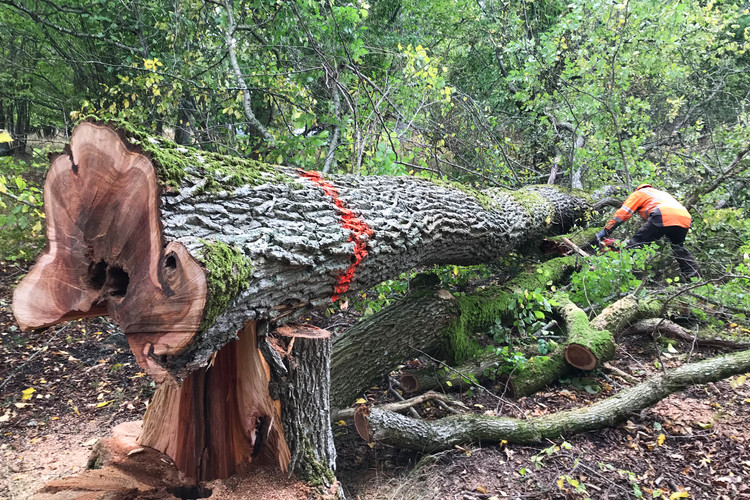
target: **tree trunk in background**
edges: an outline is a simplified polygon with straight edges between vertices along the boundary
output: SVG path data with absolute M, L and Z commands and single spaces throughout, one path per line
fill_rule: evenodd
M 257 375 L 259 363 L 247 363 L 257 350 L 252 340 L 226 347 L 249 322 L 260 320 L 286 321 L 309 306 L 328 303 L 348 291 L 361 290 L 414 267 L 441 263 L 472 264 L 494 260 L 551 231 L 564 231 L 589 209 L 585 195 L 548 186 L 529 187 L 516 192 L 494 189 L 476 193 L 412 177 L 322 176 L 318 173 L 262 164 L 186 148 L 136 131 L 122 132 L 102 124 L 83 122 L 74 130 L 69 147 L 53 160 L 45 185 L 48 247 L 14 292 L 13 310 L 22 328 L 39 328 L 70 319 L 105 314 L 111 316 L 127 336 L 137 361 L 157 379 L 166 380 L 170 374 L 186 384 L 164 396 L 164 404 L 149 417 L 143 436 L 158 435 L 157 428 L 169 429 L 160 446 L 183 455 L 186 472 L 205 478 L 230 473 L 256 447 L 258 433 L 277 437 L 270 448 L 283 469 L 282 436 L 287 442 L 294 470 L 301 471 L 314 456 L 319 477 L 331 477 L 332 447 L 327 437 L 309 436 L 328 426 L 327 394 L 301 394 L 301 381 L 312 380 L 328 389 L 329 340 L 300 338 L 286 346 L 287 373 L 275 377 L 284 430 L 268 404 L 268 380 Z M 206 400 L 223 383 L 229 407 L 220 416 Z M 211 360 L 214 365 L 191 376 Z M 220 419 L 224 430 L 214 429 Z M 192 435 L 187 445 L 179 440 Z

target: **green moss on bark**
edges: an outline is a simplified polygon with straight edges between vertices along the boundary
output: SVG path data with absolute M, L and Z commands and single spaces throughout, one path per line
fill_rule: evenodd
M 330 487 L 336 480 L 334 472 L 316 457 L 309 439 L 305 439 L 303 445 L 303 456 L 296 463 L 295 472 L 303 481 L 307 481 L 311 486 L 318 487 Z
M 523 368 L 512 373 L 508 376 L 506 382 L 514 398 L 521 398 L 535 393 L 545 387 L 558 380 L 569 371 L 570 367 L 567 363 L 561 350 L 559 350 L 544 356 L 536 356 L 531 358 L 524 364 Z
M 508 283 L 502 286 L 490 288 L 467 295 L 457 297 L 461 313 L 447 329 L 447 339 L 448 357 L 456 364 L 460 364 L 476 354 L 478 350 L 478 343 L 470 336 L 475 332 L 490 325 L 498 318 L 502 318 L 508 314 L 508 305 L 517 293 L 521 293 L 525 290 L 547 289 L 548 284 L 560 283 L 570 271 L 575 262 L 575 257 L 560 257 L 546 262 L 535 267 L 533 271 L 521 273 Z
M 459 190 L 472 197 L 487 211 L 497 209 L 497 203 L 489 196 L 484 192 L 454 181 L 449 181 L 438 179 L 433 179 L 429 182 L 442 187 Z
M 204 331 L 212 325 L 218 315 L 222 313 L 247 285 L 254 268 L 251 260 L 244 255 L 241 251 L 222 242 L 204 242 L 204 246 L 199 253 L 199 258 L 207 272 L 207 281 L 208 295 L 203 319 L 199 331 Z

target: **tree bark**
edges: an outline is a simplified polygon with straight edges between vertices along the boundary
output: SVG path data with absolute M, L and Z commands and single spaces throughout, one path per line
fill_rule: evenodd
M 334 409 L 348 407 L 360 393 L 378 383 L 399 364 L 410 358 L 424 354 L 435 355 L 445 348 L 447 327 L 461 315 L 458 300 L 447 290 L 419 290 L 368 318 L 356 324 L 333 344 L 331 404 Z
M 650 379 L 607 399 L 583 408 L 559 412 L 541 417 L 526 419 L 520 419 L 482 415 L 467 415 L 451 416 L 433 421 L 417 420 L 394 413 L 374 408 L 361 407 L 355 415 L 355 424 L 360 435 L 369 442 L 375 442 L 430 453 L 474 443 L 491 443 L 505 441 L 516 443 L 532 443 L 550 439 L 564 438 L 573 434 L 611 426 L 652 405 L 671 394 L 692 385 L 719 381 L 730 376 L 750 371 L 750 350 L 735 353 L 685 365 Z

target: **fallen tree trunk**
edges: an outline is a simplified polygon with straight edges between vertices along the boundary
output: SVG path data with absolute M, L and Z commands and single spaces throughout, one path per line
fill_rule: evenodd
M 558 283 L 571 273 L 574 259 L 567 257 L 551 260 L 522 273 L 506 284 L 486 288 L 473 294 L 455 297 L 447 290 L 417 290 L 405 298 L 356 324 L 334 343 L 333 351 L 331 400 L 333 408 L 342 408 L 351 404 L 358 394 L 377 383 L 384 375 L 408 358 L 423 354 L 434 355 L 440 353 L 451 359 L 465 360 L 480 348 L 471 338 L 471 334 L 492 324 L 497 319 L 509 314 L 507 306 L 516 294 L 528 290 L 545 289 L 548 283 Z M 401 386 L 412 388 L 414 384 L 405 374 L 401 378 Z
M 418 420 L 375 408 L 360 407 L 355 414 L 355 423 L 359 433 L 365 440 L 428 453 L 476 443 L 493 443 L 504 441 L 515 443 L 532 443 L 550 439 L 566 438 L 573 434 L 611 426 L 652 405 L 671 394 L 692 385 L 719 381 L 730 376 L 750 371 L 750 351 L 743 351 L 695 363 L 687 364 L 668 372 L 653 377 L 647 381 L 625 390 L 614 396 L 583 408 L 559 412 L 541 417 L 526 419 L 520 419 L 482 415 L 467 415 L 451 416 L 433 421 Z
M 417 178 L 341 176 L 326 179 L 317 173 L 261 164 L 180 147 L 156 137 L 131 132 L 124 137 L 107 126 L 85 122 L 76 127 L 67 151 L 53 160 L 44 188 L 49 246 L 14 292 L 13 312 L 23 328 L 41 328 L 69 318 L 108 313 L 123 329 L 140 360 L 155 370 L 159 364 L 179 376 L 198 367 L 239 332 L 246 321 L 287 315 L 302 307 L 336 299 L 344 292 L 367 288 L 404 271 L 420 266 L 444 263 L 469 264 L 491 261 L 550 231 L 566 229 L 584 214 L 589 205 L 583 194 L 545 185 L 514 192 L 505 190 L 467 191 Z
M 117 131 L 107 125 L 85 121 L 77 126 L 65 151 L 52 160 L 44 191 L 48 246 L 14 292 L 13 311 L 22 328 L 42 328 L 64 320 L 108 314 L 125 333 L 138 362 L 156 379 L 187 379 L 185 386 L 166 395 L 144 424 L 144 437 L 164 450 L 177 450 L 179 468 L 198 479 L 224 474 L 250 459 L 259 433 L 287 441 L 288 459 L 279 443 L 272 458 L 283 468 L 287 461 L 295 472 L 313 471 L 325 483 L 334 459 L 330 440 L 328 396 L 329 339 L 284 340 L 286 371 L 251 383 L 234 381 L 255 377 L 244 370 L 257 370 L 264 360 L 250 361 L 260 344 L 249 340 L 250 347 L 216 353 L 256 320 L 284 321 L 308 306 L 330 302 L 348 291 L 363 289 L 414 267 L 443 263 L 468 264 L 490 261 L 550 231 L 564 231 L 585 213 L 589 206 L 585 195 L 550 186 L 530 187 L 517 192 L 497 189 L 475 192 L 411 177 L 322 176 L 318 173 L 231 158 L 179 146 L 160 138 L 130 130 Z M 224 383 L 229 408 L 222 417 L 208 402 L 216 385 Z M 266 380 L 271 380 L 277 400 L 269 407 Z M 226 465 L 209 465 L 206 456 L 217 457 Z M 319 386 L 293 385 L 308 378 Z M 313 443 L 308 438 L 322 429 L 323 435 Z M 306 388 L 315 389 L 313 396 L 296 392 Z M 190 376 L 213 360 L 214 366 Z

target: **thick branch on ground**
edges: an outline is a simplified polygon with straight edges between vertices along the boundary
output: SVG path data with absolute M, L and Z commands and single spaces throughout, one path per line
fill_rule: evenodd
M 446 328 L 460 315 L 460 305 L 451 293 L 445 290 L 420 290 L 409 295 L 397 303 L 362 321 L 351 328 L 335 342 L 333 348 L 331 402 L 333 408 L 343 408 L 350 405 L 359 394 L 378 383 L 397 365 L 405 360 L 423 353 L 434 354 L 446 345 Z
M 565 360 L 573 367 L 583 370 L 592 370 L 602 363 L 611 359 L 614 355 L 616 347 L 612 333 L 607 330 L 599 330 L 592 328 L 587 315 L 564 295 L 557 295 L 556 299 L 560 305 L 556 308 L 563 318 L 568 335 L 568 339 L 564 351 Z
M 662 311 L 663 303 L 659 301 L 651 299 L 637 300 L 634 297 L 629 295 L 620 299 L 606 307 L 601 313 L 590 322 L 591 327 L 597 330 L 608 330 L 616 335 L 623 330 L 630 324 L 645 318 L 651 318 L 659 316 Z
M 462 403 L 445 394 L 429 391 L 412 398 L 401 401 L 379 405 L 378 408 L 389 411 L 398 412 L 402 412 L 428 401 L 439 401 L 450 405 L 454 405 L 466 409 L 468 408 Z M 334 419 L 352 418 L 357 408 L 347 408 L 340 410 L 335 414 Z
M 692 334 L 679 325 L 669 320 L 658 318 L 651 318 L 637 322 L 622 332 L 620 336 L 639 335 L 661 335 L 693 345 L 697 347 L 714 348 L 737 350 L 750 349 L 750 343 L 729 341 L 731 340 L 702 338 Z
M 563 348 L 542 356 L 534 356 L 523 365 L 510 373 L 498 373 L 501 363 L 497 356 L 489 354 L 468 361 L 450 370 L 424 369 L 406 373 L 401 376 L 400 384 L 408 392 L 437 389 L 448 390 L 463 390 L 469 387 L 473 379 L 482 384 L 497 379 L 501 386 L 498 390 L 508 396 L 518 398 L 530 395 L 553 383 L 575 370 L 565 359 Z M 566 323 L 570 335 L 570 329 L 575 323 L 573 316 L 577 316 L 584 326 L 584 330 L 597 334 L 601 331 L 616 332 L 625 327 L 632 318 L 648 316 L 649 312 L 659 313 L 659 307 L 653 307 L 654 302 L 641 301 L 640 303 L 628 297 L 609 306 L 596 318 L 589 323 L 578 315 L 573 314 L 576 310 L 569 307 Z M 605 349 L 607 354 L 599 354 L 606 360 L 614 356 L 614 347 Z M 577 335 L 573 334 L 574 340 Z
M 573 434 L 611 426 L 652 405 L 673 393 L 692 385 L 719 381 L 730 376 L 750 371 L 750 350 L 735 353 L 685 365 L 650 379 L 607 399 L 586 407 L 525 420 L 484 415 L 470 415 L 450 416 L 434 421 L 417 420 L 391 412 L 363 407 L 354 415 L 358 431 L 365 440 L 425 452 L 434 452 L 472 443 L 493 443 L 503 441 L 514 443 L 530 443 L 569 436 Z
M 68 150 L 53 161 L 45 186 L 45 205 L 49 246 L 14 293 L 13 311 L 24 328 L 40 328 L 70 318 L 109 313 L 127 335 L 139 360 L 154 374 L 160 364 L 179 376 L 203 365 L 215 351 L 235 337 L 246 321 L 266 317 L 277 319 L 311 304 L 325 303 L 350 290 L 361 290 L 417 266 L 445 263 L 468 264 L 491 261 L 547 233 L 571 226 L 588 208 L 585 196 L 548 186 L 530 187 L 517 192 L 495 189 L 473 193 L 411 177 L 322 176 L 318 174 L 220 156 L 178 146 L 158 138 L 132 132 L 124 139 L 108 126 L 85 122 L 76 127 Z

